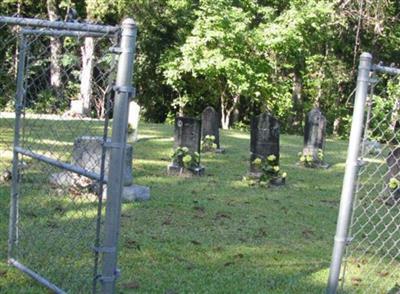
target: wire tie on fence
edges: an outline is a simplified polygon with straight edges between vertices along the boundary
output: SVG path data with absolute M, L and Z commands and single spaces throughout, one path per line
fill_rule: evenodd
M 353 237 L 340 238 L 336 236 L 335 235 L 334 239 L 336 242 L 345 243 L 347 245 L 351 243 L 353 239 Z
M 116 252 L 116 248 L 114 247 L 97 247 L 93 246 L 93 250 L 98 253 L 114 253 Z

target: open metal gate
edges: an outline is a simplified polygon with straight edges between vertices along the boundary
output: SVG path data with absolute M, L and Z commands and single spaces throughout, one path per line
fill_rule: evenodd
M 372 56 L 368 53 L 362 53 L 360 60 L 353 118 L 340 207 L 327 292 L 332 293 L 343 291 L 347 293 L 400 293 L 400 128 L 400 69 L 372 63 Z
M 62 22 L 0 16 L 0 28 L 3 32 L 2 46 L 10 46 L 8 52 L 16 55 L 15 62 L 2 67 L 3 75 L 12 74 L 14 68 L 16 78 L 15 113 L 2 113 L 0 118 L 6 122 L 14 124 L 11 176 L 11 192 L 8 259 L 10 264 L 57 293 L 81 293 L 96 292 L 101 288 L 103 293 L 114 293 L 117 274 L 117 244 L 119 231 L 122 187 L 129 100 L 133 94 L 132 81 L 136 34 L 136 24 L 130 19 L 125 20 L 121 27 L 106 26 L 73 22 Z M 97 119 L 89 118 L 95 110 Z M 86 100 L 87 105 L 78 103 Z

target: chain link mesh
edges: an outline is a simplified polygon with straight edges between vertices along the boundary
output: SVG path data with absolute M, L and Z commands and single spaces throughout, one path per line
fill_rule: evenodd
M 0 32 L 2 39 L 0 51 L 5 54 L 0 65 L 0 99 L 1 104 L 0 125 L 0 168 L 3 174 L 0 191 L 8 197 L 11 185 L 12 131 L 15 119 L 14 100 L 16 89 L 17 66 L 21 59 L 21 53 L 18 49 L 22 35 L 26 42 L 26 62 L 23 79 L 24 87 L 19 145 L 21 151 L 19 157 L 17 186 L 18 198 L 18 218 L 16 226 L 17 235 L 10 257 L 29 268 L 59 287 L 71 293 L 86 293 L 97 289 L 98 265 L 98 254 L 93 249 L 101 244 L 101 218 L 104 213 L 102 205 L 104 176 L 107 166 L 107 154 L 104 144 L 108 139 L 109 120 L 112 108 L 112 85 L 115 69 L 115 54 L 110 53 L 109 48 L 116 47 L 117 35 L 83 32 L 78 33 L 63 31 L 66 35 L 56 37 L 57 30 L 31 28 L 29 32 L 18 26 L 0 25 Z M 81 171 L 98 175 L 94 179 L 66 170 L 65 167 L 78 167 Z
M 353 208 L 353 212 L 349 235 L 350 241 L 346 249 L 345 260 L 342 271 L 342 287 L 345 292 L 366 293 L 400 293 L 400 172 L 400 156 L 399 141 L 400 135 L 398 115 L 399 109 L 399 96 L 400 90 L 399 77 L 373 73 L 371 77 L 370 94 L 367 99 L 366 117 L 360 157 L 360 164 Z

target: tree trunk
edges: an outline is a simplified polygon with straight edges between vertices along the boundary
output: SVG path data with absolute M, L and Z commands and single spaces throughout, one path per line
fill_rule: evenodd
M 51 37 L 50 40 L 50 84 L 59 99 L 62 95 L 61 66 L 62 44 L 61 39 L 57 37 Z M 58 8 L 57 10 L 58 5 L 56 0 L 47 0 L 47 6 L 48 16 L 51 21 L 55 21 L 59 19 Z
M 231 115 L 235 108 L 239 100 L 240 95 L 236 94 L 233 98 L 229 107 L 229 103 L 230 104 L 226 96 L 225 90 L 224 90 L 221 95 L 221 121 L 222 129 L 229 129 Z
M 303 119 L 302 102 L 302 81 L 300 73 L 296 69 L 293 74 L 293 81 L 292 94 L 293 108 L 294 114 L 291 120 L 291 126 L 296 128 L 301 125 Z
M 89 115 L 91 106 L 92 94 L 92 84 L 93 80 L 92 75 L 93 75 L 94 55 L 94 41 L 93 37 L 85 37 L 84 44 L 81 48 L 82 61 L 82 65 L 80 77 L 81 82 L 80 89 L 80 96 L 79 98 L 82 104 L 82 115 Z
M 226 112 L 222 110 L 221 122 L 222 128 L 223 129 L 229 129 L 230 113 Z
M 360 0 L 359 4 L 360 4 L 359 10 L 357 27 L 356 29 L 355 42 L 353 50 L 353 64 L 352 68 L 351 75 L 355 75 L 354 74 L 356 70 L 357 61 L 358 51 L 361 46 L 361 35 L 363 23 L 363 17 L 364 11 L 363 13 L 364 7 L 364 0 Z
M 339 131 L 341 120 L 341 119 L 342 118 L 339 117 L 335 118 L 333 125 L 333 135 L 335 136 L 339 136 Z

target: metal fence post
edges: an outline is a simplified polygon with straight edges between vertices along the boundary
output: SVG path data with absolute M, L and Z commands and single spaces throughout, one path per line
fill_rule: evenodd
M 110 148 L 110 163 L 108 175 L 107 195 L 105 225 L 105 232 L 103 246 L 103 259 L 101 280 L 102 286 L 102 293 L 114 293 L 115 289 L 117 274 L 117 249 L 119 233 L 121 208 L 121 198 L 123 186 L 123 166 L 125 154 L 126 137 L 128 120 L 129 99 L 133 92 L 132 83 L 136 36 L 137 31 L 135 22 L 131 19 L 125 19 L 122 24 L 122 30 L 119 50 L 116 50 L 119 54 L 118 68 L 115 89 L 115 97 L 113 114 L 112 133 Z
M 8 252 L 8 256 L 9 260 L 13 257 L 15 244 L 18 238 L 17 226 L 18 216 L 19 173 L 19 155 L 16 149 L 20 143 L 20 138 L 21 116 L 23 108 L 24 86 L 24 77 L 26 56 L 27 42 L 24 35 L 20 33 L 20 38 L 18 62 L 16 85 L 17 89 L 15 99 L 15 121 L 14 130 L 13 149 L 12 172 L 11 200 L 10 205 L 9 229 Z
M 348 238 L 348 230 L 351 218 L 354 190 L 357 177 L 358 167 L 358 159 L 363 128 L 364 121 L 365 103 L 368 92 L 369 73 L 372 68 L 372 55 L 364 52 L 361 56 L 358 71 L 357 84 L 351 130 L 349 141 L 348 152 L 342 190 L 339 212 L 335 237 L 331 264 L 329 274 L 327 290 L 327 294 L 334 294 L 337 290 L 343 255 Z

